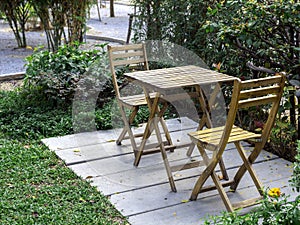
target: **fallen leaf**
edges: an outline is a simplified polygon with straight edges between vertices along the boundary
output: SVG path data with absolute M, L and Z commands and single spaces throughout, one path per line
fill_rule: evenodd
M 80 200 L 78 201 L 82 202 L 86 202 L 85 201 L 82 197 L 78 199 Z
M 107 140 L 107 142 L 115 142 L 115 140 L 113 139 L 109 139 L 111 140 Z
M 38 212 L 32 212 L 32 216 L 34 217 L 38 217 L 39 216 Z
M 80 150 L 79 149 L 75 149 L 75 150 L 72 151 L 74 152 L 80 152 Z
M 186 199 L 185 199 L 180 201 L 183 203 L 186 203 L 190 201 Z

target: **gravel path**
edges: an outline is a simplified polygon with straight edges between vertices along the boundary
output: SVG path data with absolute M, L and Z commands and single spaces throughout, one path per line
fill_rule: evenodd
M 25 71 L 25 63 L 26 65 L 25 57 L 33 53 L 33 48 L 42 45 L 47 46 L 46 38 L 43 31 L 26 32 L 27 42 L 28 48 L 23 49 L 17 48 L 17 44 L 14 37 L 13 33 L 10 28 L 7 22 L 0 20 L 0 75 L 4 74 L 21 72 Z M 101 8 L 100 13 L 102 21 L 100 22 L 98 18 L 97 8 L 93 7 L 90 12 L 90 18 L 87 24 L 88 28 L 87 32 L 87 36 L 93 35 L 95 36 L 106 37 L 112 39 L 122 40 L 125 41 L 127 37 L 129 18 L 128 13 L 133 13 L 133 7 L 125 4 L 115 4 L 115 13 L 116 17 L 112 18 L 109 17 L 109 4 L 105 3 L 106 8 Z M 106 41 L 86 39 L 87 46 L 92 48 L 94 44 L 106 42 Z

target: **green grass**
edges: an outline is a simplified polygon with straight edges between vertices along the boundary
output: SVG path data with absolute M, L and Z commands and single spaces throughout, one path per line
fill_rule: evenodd
M 14 91 L 12 92 L 0 92 L 0 162 L 1 166 L 0 175 L 0 224 L 85 224 L 127 224 L 126 219 L 112 206 L 107 197 L 104 196 L 87 182 L 78 177 L 52 152 L 39 141 L 43 138 L 72 133 L 71 111 L 70 108 L 53 107 L 49 102 L 43 103 L 36 98 Z

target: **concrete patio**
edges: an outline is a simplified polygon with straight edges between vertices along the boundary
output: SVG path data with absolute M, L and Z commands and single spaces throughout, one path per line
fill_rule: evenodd
M 116 145 L 115 140 L 121 130 L 115 129 L 114 130 L 98 131 L 44 139 L 43 143 L 53 151 L 79 176 L 91 182 L 91 185 L 96 186 L 98 190 L 109 198 L 114 206 L 124 215 L 128 217 L 129 222 L 134 225 L 147 224 L 203 224 L 208 215 L 219 215 L 226 209 L 216 190 L 199 194 L 197 201 L 189 201 L 190 194 L 196 180 L 201 172 L 202 167 L 179 171 L 173 173 L 178 193 L 171 192 L 163 162 L 160 153 L 143 156 L 138 168 L 133 166 L 134 156 L 132 152 L 129 140 L 123 141 L 121 146 Z M 290 199 L 294 199 L 297 195 L 291 189 L 288 181 L 292 173 L 292 163 L 268 152 L 263 151 L 253 166 L 265 187 L 280 187 L 285 194 L 290 194 Z M 190 142 L 186 132 L 195 130 L 198 125 L 190 120 L 184 118 L 166 121 L 174 143 L 181 144 Z M 233 202 L 259 195 L 247 173 L 241 183 L 237 192 L 228 194 Z M 242 162 L 233 146 L 228 145 L 224 155 L 224 160 L 229 176 L 234 174 L 238 167 Z M 186 156 L 187 148 L 181 148 L 168 153 L 170 164 L 174 165 L 199 158 L 199 152 L 195 149 L 191 159 Z M 245 148 L 250 152 L 252 147 L 248 143 L 244 143 Z M 142 131 L 144 127 L 138 127 L 135 131 Z M 240 212 L 247 213 L 249 208 Z M 153 136 L 150 142 L 156 142 Z

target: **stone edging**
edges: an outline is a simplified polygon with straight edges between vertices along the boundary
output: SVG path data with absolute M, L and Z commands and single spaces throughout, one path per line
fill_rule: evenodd
M 100 40 L 104 41 L 113 42 L 121 44 L 126 44 L 126 41 L 119 39 L 108 37 L 101 36 L 91 35 L 86 35 L 86 38 L 89 39 L 96 40 Z
M 25 72 L 20 72 L 16 73 L 4 74 L 0 75 L 0 82 L 7 81 L 16 80 L 20 80 L 24 78 Z

